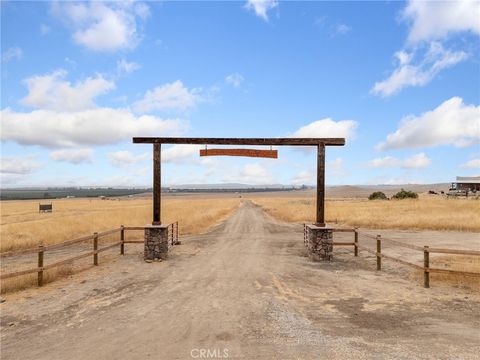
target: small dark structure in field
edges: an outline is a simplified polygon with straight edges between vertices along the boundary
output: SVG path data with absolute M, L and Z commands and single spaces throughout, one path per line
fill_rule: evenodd
M 39 213 L 44 212 L 53 212 L 53 205 L 52 203 L 48 204 L 40 204 L 39 202 Z

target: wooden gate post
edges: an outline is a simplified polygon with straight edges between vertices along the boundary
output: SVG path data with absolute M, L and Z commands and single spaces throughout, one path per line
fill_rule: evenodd
M 153 146 L 153 218 L 152 225 L 161 225 L 161 144 L 155 143 Z
M 325 227 L 325 144 L 320 142 L 317 148 L 317 178 L 316 201 L 316 221 L 315 225 L 321 227 Z
M 43 245 L 39 245 L 38 252 L 38 273 L 37 284 L 39 287 L 43 286 L 43 273 L 44 253 L 44 247 Z
M 358 233 L 357 228 L 355 228 L 354 233 L 354 256 L 357 257 L 358 257 Z
M 424 286 L 425 288 L 429 288 L 429 248 L 428 246 L 424 246 Z
M 120 242 L 121 240 L 120 249 L 120 254 L 123 255 L 124 255 L 124 250 L 125 232 L 124 225 L 121 225 L 120 236 Z
M 381 235 L 377 235 L 377 240 L 376 238 L 377 244 L 377 270 L 381 270 Z
M 97 254 L 98 246 L 98 233 L 96 232 L 94 233 L 93 244 L 93 248 L 94 252 L 93 257 L 93 261 L 94 265 L 98 265 L 98 252 Z

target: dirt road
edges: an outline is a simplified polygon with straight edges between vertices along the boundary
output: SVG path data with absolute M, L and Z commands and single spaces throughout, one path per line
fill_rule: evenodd
M 355 259 L 347 249 L 335 250 L 335 261 L 328 263 L 312 263 L 305 257 L 301 226 L 276 223 L 250 202 L 244 202 L 235 214 L 209 234 L 183 239 L 183 244 L 172 249 L 168 262 L 146 264 L 141 259 L 141 248 L 136 245 L 129 246 L 127 254 L 99 267 L 50 284 L 45 287 L 7 296 L 2 308 L 1 359 L 189 359 L 214 358 L 285 359 L 422 358 L 443 359 L 452 358 L 475 359 L 480 351 L 480 295 L 464 290 L 441 286 L 423 289 L 420 284 L 402 276 L 402 270 L 388 264 L 382 272 L 373 272 L 371 263 L 362 256 Z

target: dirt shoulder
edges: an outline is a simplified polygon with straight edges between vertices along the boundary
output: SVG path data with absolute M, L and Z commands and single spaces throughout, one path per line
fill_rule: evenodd
M 249 202 L 244 202 L 231 217 L 208 234 L 183 238 L 183 245 L 173 248 L 168 261 L 148 264 L 142 261 L 142 248 L 138 245 L 128 246 L 127 254 L 99 267 L 50 284 L 41 289 L 34 289 L 6 296 L 6 302 L 0 305 L 1 315 L 2 359 L 181 359 L 200 358 L 202 348 L 222 358 L 270 359 L 421 358 L 429 359 L 448 358 L 476 359 L 480 349 L 480 295 L 467 289 L 437 286 L 427 289 L 407 277 L 402 269 L 390 264 L 381 272 L 374 271 L 371 261 L 363 255 L 355 259 L 348 249 L 335 250 L 335 260 L 330 263 L 312 263 L 304 256 L 302 226 L 278 223 Z

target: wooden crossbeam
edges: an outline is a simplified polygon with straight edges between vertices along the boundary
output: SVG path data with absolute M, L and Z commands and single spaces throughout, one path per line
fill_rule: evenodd
M 320 144 L 327 146 L 341 146 L 345 145 L 345 138 L 190 138 L 168 137 L 133 137 L 133 143 L 146 143 L 169 144 L 186 144 L 209 145 L 235 145 L 280 146 L 317 146 Z
M 268 158 L 274 158 L 274 159 L 278 158 L 278 150 L 269 150 L 247 149 L 236 148 L 232 149 L 226 149 L 216 148 L 214 149 L 200 149 L 200 156 L 243 156 L 247 157 Z

